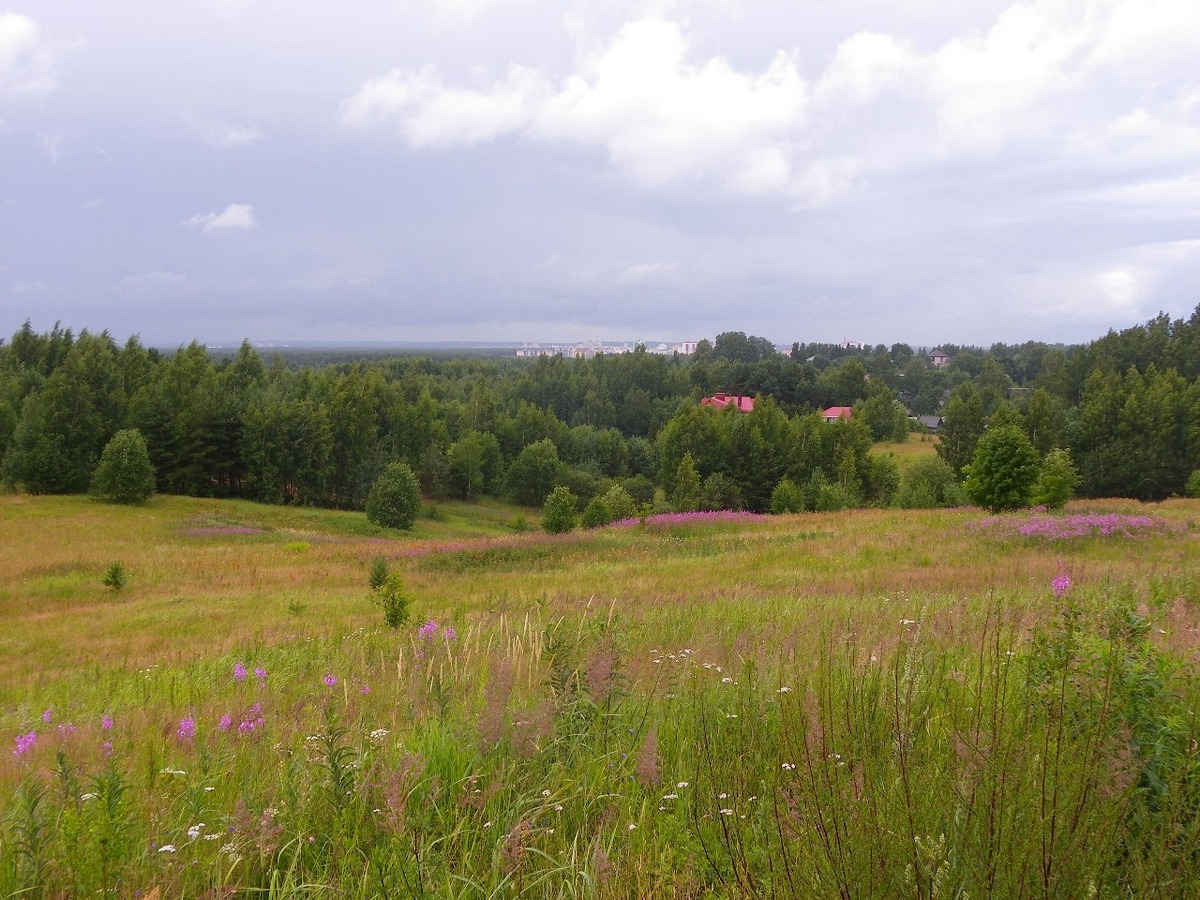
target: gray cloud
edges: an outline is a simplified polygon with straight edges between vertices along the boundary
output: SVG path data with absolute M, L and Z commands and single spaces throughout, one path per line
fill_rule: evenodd
M 783 341 L 852 338 L 871 341 L 1084 340 L 1158 312 L 1190 313 L 1200 267 L 1200 6 L 1182 1 L 1054 0 L 827 4 L 705 0 L 444 0 L 333 8 L 307 0 L 206 0 L 183 9 L 62 0 L 28 13 L 0 13 L 0 169 L 6 172 L 0 246 L 0 334 L 26 319 L 129 331 L 170 343 L 191 339 L 699 337 L 738 328 Z

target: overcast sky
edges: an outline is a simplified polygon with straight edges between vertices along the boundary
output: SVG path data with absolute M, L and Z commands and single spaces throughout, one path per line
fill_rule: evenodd
M 28 318 L 40 332 L 56 322 L 172 346 L 190 340 L 503 340 L 694 339 L 739 330 L 781 342 L 842 340 L 912 344 L 1087 340 L 1165 312 L 1186 318 L 1200 301 L 1200 9 L 1196 0 L 969 0 L 838 0 L 643 2 L 636 0 L 55 0 L 0 0 L 0 335 L 9 336 Z

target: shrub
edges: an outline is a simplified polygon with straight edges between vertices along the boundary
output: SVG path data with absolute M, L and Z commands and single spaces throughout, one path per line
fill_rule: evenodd
M 408 620 L 411 603 L 411 597 L 404 589 L 402 580 L 399 575 L 393 574 L 387 576 L 379 587 L 373 591 L 372 601 L 381 608 L 384 614 L 385 624 L 396 630 Z
M 770 508 L 772 513 L 776 514 L 799 513 L 805 511 L 804 493 L 791 479 L 785 477 L 777 484 L 772 493 L 770 501 Z
M 895 505 L 905 509 L 945 507 L 965 505 L 966 498 L 949 465 L 939 457 L 931 456 L 915 461 L 902 476 L 900 487 L 894 498 Z
M 1034 505 L 1041 505 L 1051 509 L 1060 509 L 1073 498 L 1081 480 L 1072 460 L 1069 450 L 1063 449 L 1053 449 L 1043 460 L 1033 491 L 1032 501 Z
M 372 591 L 377 591 L 383 586 L 389 574 L 389 568 L 386 558 L 382 556 L 374 556 L 371 561 L 368 578 L 370 587 Z
M 700 495 L 700 509 L 707 511 L 729 510 L 735 511 L 743 508 L 743 498 L 738 486 L 733 480 L 721 473 L 711 473 L 702 483 Z
M 631 518 L 637 514 L 637 506 L 634 499 L 624 487 L 618 484 L 614 486 L 603 495 L 603 501 L 608 513 L 609 521 L 616 521 Z
M 1196 469 L 1190 476 L 1187 481 L 1185 490 L 1188 497 L 1195 498 L 1200 498 L 1200 469 Z
M 104 448 L 100 461 L 93 474 L 90 493 L 96 499 L 111 503 L 134 504 L 142 503 L 154 494 L 155 486 L 155 471 L 150 459 L 145 441 L 137 429 L 126 429 L 117 432 Z
M 114 592 L 118 592 L 127 584 L 128 578 L 127 571 L 121 562 L 115 561 L 108 568 L 102 582 L 104 586 L 111 588 Z
M 410 529 L 413 525 L 420 509 L 421 499 L 419 482 L 409 466 L 403 462 L 394 462 L 388 465 L 372 487 L 367 499 L 366 508 L 367 518 L 376 525 L 393 528 Z
M 553 490 L 545 502 L 543 509 L 543 520 L 542 527 L 548 533 L 555 534 L 568 532 L 575 528 L 577 516 L 576 512 L 577 500 L 575 496 L 567 487 L 560 485 Z
M 579 519 L 579 524 L 587 530 L 609 524 L 613 520 L 607 506 L 601 497 L 594 497 L 586 506 Z
M 977 444 L 972 462 L 963 470 L 968 474 L 963 488 L 972 501 L 995 512 L 1026 507 L 1031 504 L 1033 489 L 1039 473 L 1039 461 L 1037 452 L 1019 425 L 1003 425 L 986 431 Z

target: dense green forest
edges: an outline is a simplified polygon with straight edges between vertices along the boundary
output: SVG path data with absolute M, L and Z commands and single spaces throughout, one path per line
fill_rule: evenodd
M 987 349 L 941 345 L 951 361 L 940 369 L 908 344 L 849 349 L 823 344 L 797 344 L 781 355 L 764 339 L 729 331 L 687 357 L 635 352 L 589 359 L 396 356 L 349 360 L 275 356 L 265 360 L 246 342 L 236 354 L 214 355 L 196 342 L 167 354 L 144 346 L 136 336 L 119 345 L 112 336 L 60 328 L 37 334 L 28 322 L 0 347 L 0 477 L 7 486 L 35 493 L 84 493 L 108 441 L 121 429 L 137 429 L 146 440 L 160 492 L 361 509 L 378 474 L 392 461 L 408 462 L 428 498 L 499 495 L 536 507 L 560 484 L 569 487 L 581 506 L 619 483 L 637 503 L 652 502 L 657 487 L 679 507 L 766 510 L 783 480 L 797 493 L 793 509 L 891 503 L 902 485 L 894 462 L 871 451 L 873 442 L 905 436 L 913 414 L 945 418 L 937 453 L 959 479 L 987 427 L 1018 424 L 1042 457 L 1056 448 L 1068 449 L 1081 477 L 1080 494 L 1157 500 L 1183 491 L 1200 463 L 1200 308 L 1186 321 L 1163 316 L 1085 345 L 997 344 Z M 700 406 L 700 398 L 720 391 L 759 398 L 752 413 Z M 853 419 L 828 425 L 818 411 L 832 405 L 855 407 Z

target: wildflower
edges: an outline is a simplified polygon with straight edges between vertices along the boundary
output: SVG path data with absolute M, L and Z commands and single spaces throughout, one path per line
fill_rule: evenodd
M 389 733 L 388 729 L 380 728 L 372 731 L 369 736 L 371 741 L 374 743 L 380 743 Z
M 674 793 L 670 793 L 663 796 L 662 798 L 665 802 L 665 800 L 671 800 L 678 799 L 678 794 Z
M 451 642 L 457 640 L 457 634 L 456 629 L 452 626 L 448 626 L 443 630 L 443 635 L 446 640 Z
M 57 730 L 60 736 L 66 737 L 72 734 L 78 729 L 70 722 L 58 725 Z
M 542 791 L 542 797 L 546 797 L 550 796 L 551 792 L 551 791 L 547 789 Z
M 684 788 L 688 787 L 689 782 L 683 781 L 681 781 L 677 783 L 677 787 L 681 789 Z
M 180 741 L 189 742 L 195 738 L 196 730 L 195 718 L 188 716 L 180 720 L 177 732 L 177 736 Z
M 43 713 L 41 718 L 43 722 L 48 723 L 52 722 L 52 709 L 47 708 Z
M 793 771 L 796 769 L 796 765 L 793 763 L 788 763 L 786 762 L 782 764 L 781 768 L 786 771 Z
M 631 831 L 636 830 L 637 826 L 633 823 L 629 823 L 628 827 L 628 831 Z
M 14 757 L 19 758 L 32 748 L 36 743 L 37 736 L 35 731 L 32 730 L 26 734 L 19 734 L 15 740 L 15 748 L 13 752 Z
M 218 724 L 218 730 L 224 733 L 229 731 L 232 725 L 232 717 L 227 714 L 222 716 Z
M 728 808 L 723 808 L 719 811 L 721 815 L 729 816 L 733 815 L 733 810 Z
M 267 672 L 265 668 L 261 667 L 256 667 L 254 671 L 255 677 L 261 682 L 267 680 Z
M 234 675 L 233 675 L 235 682 L 242 683 L 246 681 L 247 677 L 247 670 L 245 665 L 241 662 L 237 662 L 234 667 Z
M 424 640 L 430 640 L 436 635 L 437 627 L 437 623 L 431 619 L 418 629 L 418 637 Z
M 791 689 L 787 686 L 783 686 L 778 689 L 777 693 L 782 694 L 789 693 Z
M 323 676 L 322 681 L 325 686 L 330 687 L 337 685 L 338 681 L 337 676 L 330 673 L 328 673 Z
M 111 756 L 113 751 L 113 743 L 110 741 L 104 741 L 101 745 L 102 750 L 105 756 Z
M 1066 573 L 1061 573 L 1051 581 L 1052 590 L 1055 596 L 1061 598 L 1070 587 L 1070 576 Z
M 80 799 L 83 803 L 97 798 L 98 794 L 94 792 L 88 792 L 81 795 Z
M 361 688 L 359 693 L 362 695 L 366 695 L 370 694 L 371 690 L 369 686 L 364 684 Z
M 114 723 L 112 717 L 109 715 L 102 716 L 101 725 L 103 731 L 110 731 L 113 727 Z
M 159 848 L 157 851 L 161 853 L 165 852 L 172 853 L 176 852 L 176 847 L 170 843 Z
M 201 831 L 205 828 L 205 823 L 201 822 L 188 828 L 187 832 L 189 839 L 193 841 L 199 838 Z

